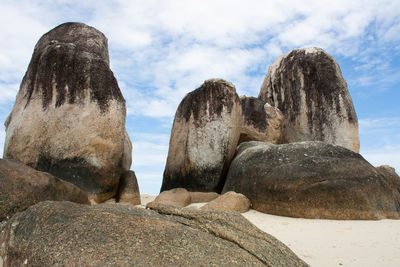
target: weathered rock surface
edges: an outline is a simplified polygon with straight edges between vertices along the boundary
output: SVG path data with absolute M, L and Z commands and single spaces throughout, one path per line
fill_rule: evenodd
M 241 96 L 240 99 L 242 107 L 243 121 L 239 143 L 247 141 L 261 141 L 273 143 L 280 143 L 282 140 L 282 124 L 283 116 L 281 112 L 277 108 L 273 107 L 269 104 L 255 97 L 251 97 Z
M 197 203 L 208 202 L 215 199 L 220 196 L 218 193 L 214 192 L 189 192 L 191 199 L 191 203 Z
M 239 139 L 242 120 L 241 105 L 234 86 L 230 83 L 220 79 L 212 79 L 204 82 L 201 87 L 186 95 L 180 104 L 175 115 L 174 123 L 171 132 L 171 136 L 167 161 L 161 191 L 179 187 L 185 188 L 191 191 L 214 192 L 221 192 L 229 164 L 234 154 Z
M 389 178 L 395 182 L 400 182 L 400 178 L 398 174 L 396 172 L 394 168 L 388 165 L 382 165 L 375 168 L 380 172 L 378 173 L 380 173 L 384 176 L 388 178 Z
M 117 198 L 117 202 L 126 203 L 128 203 L 132 205 L 139 205 L 141 204 L 140 193 L 137 180 L 135 173 L 136 172 L 130 171 L 125 171 L 121 176 Z
M 394 196 L 393 196 L 400 204 L 400 178 L 398 174 L 396 172 L 394 168 L 388 165 L 383 165 L 376 167 L 377 171 L 381 174 L 390 185 L 394 192 Z
M 282 125 L 283 143 L 287 143 L 303 141 L 321 141 L 342 146 L 359 153 L 358 121 L 348 89 L 346 81 L 343 79 L 339 65 L 330 55 L 320 48 L 307 48 L 305 49 L 296 49 L 280 57 L 270 66 L 260 90 L 259 98 L 282 111 L 284 118 Z
M 321 142 L 303 142 L 281 145 L 259 142 L 244 142 L 238 148 L 237 154 L 231 165 L 223 192 L 234 191 L 246 195 L 250 200 L 254 209 L 266 213 L 285 216 L 309 218 L 340 219 L 367 219 L 400 218 L 400 192 L 371 165 L 360 155 L 342 147 Z
M 15 160 L 10 160 L 0 159 L 0 222 L 12 216 L 16 213 L 22 211 L 35 204 L 41 201 L 50 200 L 67 200 L 80 203 L 89 204 L 88 195 L 74 185 L 59 179 L 47 173 L 38 171 Z
M 155 199 L 153 202 L 155 203 L 159 203 L 164 205 L 168 205 L 176 207 L 181 207 L 179 208 L 185 207 L 190 204 L 191 204 L 191 196 L 189 192 L 186 189 L 182 188 L 175 188 L 173 189 L 161 192 Z
M 36 169 L 48 172 L 74 184 L 91 193 L 91 197 L 97 201 L 102 201 L 115 195 L 121 173 L 125 170 L 129 170 L 131 162 L 131 144 L 125 129 L 126 105 L 110 67 L 106 37 L 96 29 L 80 23 L 67 23 L 59 26 L 42 36 L 36 45 L 30 64 L 21 84 L 13 109 L 6 122 L 6 136 L 4 152 L 5 158 L 18 160 Z
M 249 210 L 251 206 L 250 200 L 245 196 L 242 194 L 231 191 L 229 191 L 220 196 L 201 207 L 200 210 L 204 210 L 209 211 L 209 210 L 220 211 L 236 211 L 241 213 L 245 212 Z
M 115 204 L 104 204 L 92 206 L 79 205 L 69 202 L 54 202 L 46 201 L 31 207 L 24 212 L 17 214 L 2 227 L 0 234 L 0 255 L 4 261 L 4 266 L 23 266 L 24 262 L 29 266 L 234 266 L 308 266 L 285 245 L 273 237 L 259 230 L 239 214 L 224 212 L 206 212 L 185 210 L 157 204 L 153 207 L 157 212 L 134 207 Z

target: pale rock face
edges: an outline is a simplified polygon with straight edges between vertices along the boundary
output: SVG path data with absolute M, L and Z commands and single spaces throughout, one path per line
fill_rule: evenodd
M 284 118 L 282 124 L 282 137 L 283 143 L 289 143 L 303 141 L 321 141 L 342 146 L 355 152 L 359 151 L 358 121 L 346 83 L 342 76 L 339 65 L 330 55 L 320 48 L 306 48 L 304 49 L 296 49 L 280 57 L 270 66 L 260 90 L 259 98 L 282 111 Z
M 102 33 L 93 28 L 81 23 L 67 23 L 59 26 L 44 35 L 36 45 L 30 64 L 20 87 L 13 109 L 6 122 L 6 135 L 4 157 L 18 160 L 38 170 L 45 171 L 70 182 L 89 192 L 95 201 L 102 201 L 115 195 L 121 173 L 125 170 L 129 170 L 131 162 L 131 144 L 125 128 L 126 109 L 124 100 L 109 65 L 107 39 Z
M 241 96 L 240 99 L 242 107 L 243 118 L 243 122 L 241 130 L 241 134 L 239 143 L 247 141 L 263 141 L 273 143 L 280 143 L 282 138 L 282 130 L 281 128 L 282 124 L 283 116 L 279 109 L 257 98 L 251 97 Z
M 166 167 L 164 173 L 164 178 L 161 191 L 167 190 L 172 188 L 181 187 L 188 189 L 190 191 L 213 192 L 218 192 L 222 190 L 227 169 L 232 158 L 239 140 L 242 121 L 241 105 L 234 86 L 232 84 L 220 79 L 206 80 L 201 87 L 186 95 L 180 104 L 176 113 L 172 130 Z
M 201 207 L 200 210 L 204 210 L 208 211 L 212 210 L 217 211 L 236 211 L 241 213 L 246 212 L 250 209 L 251 205 L 250 201 L 245 195 L 231 191 L 229 191 L 220 196 Z

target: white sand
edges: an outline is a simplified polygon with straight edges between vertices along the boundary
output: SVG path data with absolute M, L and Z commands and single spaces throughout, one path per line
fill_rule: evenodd
M 400 220 L 360 221 L 317 220 L 293 218 L 270 215 L 261 213 L 254 210 L 251 210 L 243 214 L 246 218 L 259 228 L 264 231 L 272 235 L 284 243 L 289 247 L 301 258 L 312 266 L 320 266 L 324 267 L 337 266 L 349 266 L 354 267 L 361 266 L 365 267 L 369 266 L 400 267 Z
M 289 247 L 301 258 L 312 266 L 320 267 L 340 266 L 359 267 L 400 267 L 400 220 L 360 221 L 318 220 L 294 218 L 270 215 L 261 213 L 254 210 L 250 210 L 242 215 L 245 217 L 260 229 L 272 235 L 284 243 Z M 153 200 L 156 196 L 142 195 L 142 206 Z M 198 203 L 190 205 L 192 207 L 199 207 L 203 204 Z

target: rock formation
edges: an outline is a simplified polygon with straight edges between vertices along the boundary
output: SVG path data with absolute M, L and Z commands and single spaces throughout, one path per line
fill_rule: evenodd
M 171 132 L 171 136 L 167 161 L 161 191 L 168 190 L 173 188 L 182 187 L 190 191 L 217 192 L 221 192 L 229 164 L 234 154 L 240 135 L 240 130 L 242 121 L 241 106 L 239 98 L 236 93 L 235 87 L 230 83 L 220 79 L 212 79 L 204 82 L 202 86 L 186 95 L 180 104 L 175 115 L 174 123 Z
M 6 122 L 6 136 L 4 154 L 5 158 L 18 160 L 38 170 L 45 171 L 72 183 L 91 193 L 91 197 L 97 201 L 108 199 L 116 193 L 120 176 L 124 170 L 129 170 L 131 162 L 131 144 L 125 129 L 126 108 L 124 99 L 112 72 L 109 67 L 109 61 L 106 37 L 96 29 L 80 23 L 67 23 L 59 26 L 42 36 L 36 45 L 30 64 L 21 84 L 13 109 Z
M 213 210 L 218 211 L 216 210 L 225 211 L 236 211 L 241 213 L 245 212 L 249 210 L 251 206 L 251 204 L 248 198 L 242 194 L 237 193 L 232 191 L 229 191 L 220 196 L 201 207 L 200 210 L 204 210 L 206 211 Z
M 135 172 L 131 171 L 125 171 L 121 176 L 119 184 L 119 187 L 117 197 L 117 202 L 124 203 L 128 203 L 132 205 L 139 205 L 141 204 L 140 193 Z
M 360 155 L 342 147 L 321 142 L 314 142 L 310 141 L 281 145 L 259 142 L 246 142 L 241 144 L 230 167 L 223 192 L 232 191 L 242 193 L 250 199 L 254 209 L 266 213 L 285 216 L 309 218 L 340 219 L 372 219 L 395 218 L 400 219 L 400 190 L 386 179 Z
M 47 173 L 41 172 L 14 160 L 10 160 L 0 159 L 0 222 L 14 215 L 15 213 L 20 212 L 41 201 L 50 200 L 66 200 L 85 204 L 89 204 L 88 195 L 74 185 L 59 179 Z
M 400 178 L 398 174 L 396 172 L 394 168 L 388 165 L 383 165 L 376 167 L 376 169 L 384 178 L 390 185 L 390 186 L 393 190 L 393 199 L 397 199 L 399 207 L 400 205 L 400 196 L 399 198 L 400 190 Z
M 277 108 L 283 113 L 282 132 L 283 143 L 289 143 L 303 141 L 321 141 L 342 146 L 359 153 L 358 121 L 346 83 L 342 76 L 339 66 L 335 60 L 323 50 L 318 48 L 307 48 L 305 49 L 296 49 L 280 57 L 269 67 L 268 72 L 261 87 L 259 98 Z
M 263 141 L 273 143 L 280 143 L 282 138 L 282 131 L 281 126 L 283 118 L 282 114 L 277 108 L 273 107 L 269 104 L 259 99 L 254 97 L 250 97 L 242 96 L 240 99 L 242 107 L 243 119 L 243 123 L 241 129 L 241 133 L 239 143 L 247 141 Z
M 273 237 L 261 231 L 238 214 L 227 212 L 210 212 L 194 211 L 155 205 L 152 210 L 114 204 L 103 204 L 92 206 L 81 205 L 68 202 L 54 202 L 46 201 L 31 207 L 24 212 L 17 214 L 4 225 L 0 234 L 0 260 L 4 261 L 4 266 L 42 266 L 125 266 L 129 265 L 138 266 L 232 266 L 232 264 L 239 266 L 308 266 L 300 259 L 285 245 Z

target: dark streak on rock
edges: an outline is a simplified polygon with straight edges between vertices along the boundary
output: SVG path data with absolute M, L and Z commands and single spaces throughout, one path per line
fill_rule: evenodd
M 110 100 L 115 99 L 120 102 L 125 102 L 112 71 L 109 68 L 107 41 L 106 37 L 96 29 L 80 23 L 67 23 L 59 26 L 44 35 L 39 41 L 36 46 L 26 74 L 21 85 L 21 89 L 26 88 L 24 96 L 27 101 L 25 106 L 27 106 L 35 93 L 40 96 L 42 100 L 42 109 L 47 109 L 49 105 L 54 104 L 55 108 L 59 107 L 65 103 L 72 104 L 82 104 L 86 95 L 90 95 L 90 100 L 97 102 L 102 112 L 106 111 Z M 55 91 L 57 96 L 52 96 Z
M 274 76 L 278 77 L 269 82 L 269 92 L 260 92 L 259 98 L 266 101 L 272 105 L 278 107 L 288 119 L 289 122 L 294 122 L 298 114 L 305 111 L 301 111 L 301 100 L 300 89 L 303 88 L 305 95 L 305 101 L 309 108 L 307 111 L 308 122 L 311 129 L 320 129 L 313 134 L 320 134 L 319 138 L 323 139 L 323 133 L 322 128 L 326 121 L 325 116 L 328 115 L 326 107 L 331 107 L 342 120 L 348 120 L 350 123 L 357 124 L 357 118 L 351 100 L 346 96 L 347 88 L 347 83 L 341 78 L 341 73 L 337 74 L 336 64 L 332 58 L 325 53 L 321 51 L 313 53 L 308 53 L 303 49 L 296 49 L 283 58 Z M 304 85 L 301 87 L 301 81 L 300 74 L 304 74 Z M 344 101 L 343 106 L 340 105 L 339 96 Z M 271 91 L 272 91 L 277 95 L 275 99 Z M 314 112 L 310 107 L 313 102 Z M 350 107 L 345 110 L 341 110 L 343 107 Z M 280 95 L 285 95 L 284 100 Z
M 257 98 L 253 97 L 241 97 L 241 99 L 240 99 L 243 112 L 243 116 L 246 123 L 254 126 L 261 131 L 265 131 L 267 129 L 268 125 L 267 118 L 267 114 L 264 108 L 264 106 L 265 102 Z
M 105 185 L 99 183 L 99 181 L 104 182 L 104 180 L 99 180 L 99 177 L 104 177 L 108 175 L 104 170 L 98 169 L 88 163 L 85 159 L 80 157 L 76 157 L 68 159 L 64 159 L 58 160 L 49 158 L 44 156 L 40 156 L 36 167 L 34 167 L 38 170 L 51 173 L 51 174 L 75 185 L 84 190 L 88 192 L 95 193 L 99 191 L 99 188 L 105 192 L 113 192 L 118 185 L 110 185 L 109 188 L 105 188 Z M 110 180 L 114 176 L 110 175 Z
M 216 174 L 221 172 L 221 168 L 216 168 L 214 169 L 203 170 L 200 172 L 195 171 L 197 170 L 192 169 L 187 173 L 178 172 L 164 171 L 164 178 L 162 186 L 160 192 L 172 189 L 181 187 L 193 192 L 201 190 L 201 192 L 215 192 L 219 193 L 222 191 L 227 171 L 223 172 L 219 178 Z M 218 178 L 218 180 L 215 179 Z
M 224 107 L 226 107 L 230 113 L 234 104 L 233 100 L 236 93 L 235 88 L 227 82 L 223 80 L 219 79 L 211 79 L 213 80 L 208 80 L 203 83 L 202 86 L 191 92 L 186 95 L 177 109 L 176 116 L 181 118 L 185 118 L 186 122 L 188 122 L 192 114 L 195 122 L 199 121 L 202 117 L 206 116 L 207 111 L 211 116 L 220 117 Z

